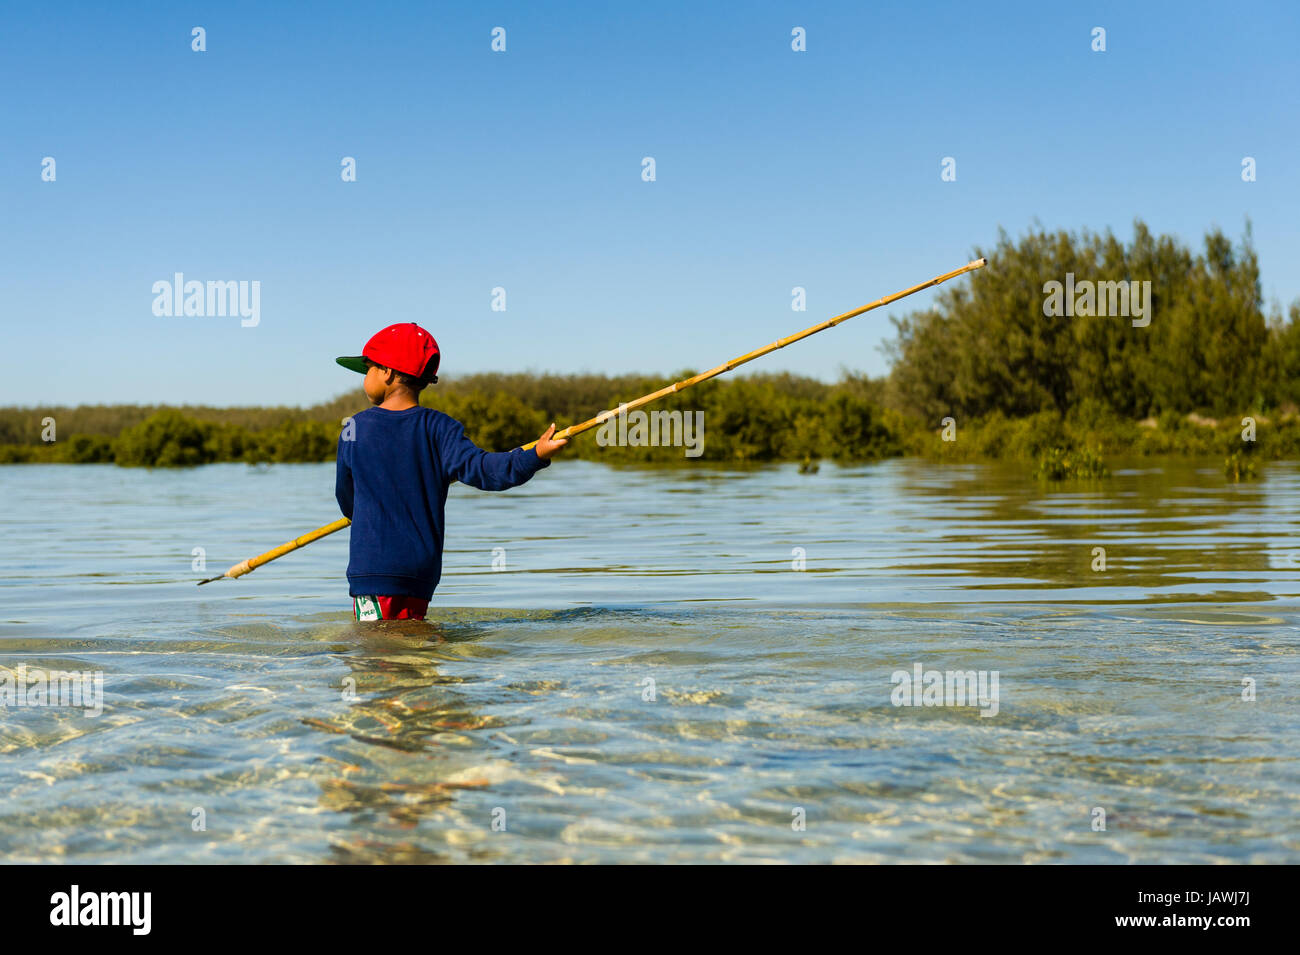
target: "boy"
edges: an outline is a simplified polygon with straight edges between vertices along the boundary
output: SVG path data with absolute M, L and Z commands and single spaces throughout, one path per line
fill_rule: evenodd
M 347 574 L 356 620 L 423 619 L 440 577 L 444 535 L 444 509 L 449 485 L 456 480 L 484 490 L 502 490 L 526 483 L 568 440 L 553 440 L 554 424 L 539 438 L 535 449 L 495 453 L 483 452 L 466 437 L 463 425 L 443 413 L 418 405 L 421 390 L 436 381 L 441 352 L 431 334 L 412 322 L 388 326 L 369 340 L 361 356 L 337 358 L 339 365 L 364 374 L 363 389 L 374 407 L 358 413 L 339 439 L 336 469 L 336 497 L 343 514 L 352 520 Z

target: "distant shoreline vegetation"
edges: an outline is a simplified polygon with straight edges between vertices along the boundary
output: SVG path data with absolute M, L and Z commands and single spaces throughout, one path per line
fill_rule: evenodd
M 720 385 L 716 397 L 699 402 L 706 424 L 701 455 L 688 458 L 681 447 L 600 447 L 591 432 L 574 439 L 564 457 L 617 463 L 688 464 L 696 461 L 742 463 L 835 461 L 844 465 L 900 456 L 918 456 L 957 462 L 1004 459 L 1036 463 L 1035 473 L 1048 479 L 1103 476 L 1103 461 L 1114 457 L 1165 456 L 1265 459 L 1300 458 L 1300 416 L 1248 415 L 1249 424 L 1170 412 L 1142 421 L 1126 421 L 1098 408 L 1077 409 L 1066 415 L 1046 411 L 1015 420 L 999 413 L 935 428 L 878 405 L 865 395 L 881 382 L 850 378 L 833 385 L 794 376 L 762 376 Z M 123 466 L 180 467 L 223 462 L 270 463 L 333 461 L 340 426 L 320 419 L 330 404 L 308 409 L 153 408 L 134 406 L 98 406 L 41 411 L 0 409 L 0 435 L 32 430 L 30 421 L 52 416 L 61 427 L 83 428 L 53 442 L 8 440 L 0 446 L 0 463 L 115 463 Z M 470 437 L 488 450 L 506 450 L 536 438 L 552 417 L 507 391 L 474 390 L 431 404 L 465 423 Z M 133 421 L 115 434 L 84 429 L 117 419 Z M 1256 442 L 1243 441 L 1242 433 L 1254 425 Z M 545 376 L 535 379 L 540 384 L 561 380 Z M 265 416 L 266 423 L 242 423 Z
M 589 433 L 574 439 L 565 457 L 623 463 L 872 461 L 902 455 L 964 461 L 1001 457 L 1035 463 L 1034 474 L 1048 480 L 1105 475 L 1109 456 L 1163 455 L 1226 457 L 1229 476 L 1251 476 L 1255 459 L 1300 458 L 1300 302 L 1264 314 L 1257 259 L 1249 232 L 1236 248 L 1218 231 L 1206 235 L 1204 251 L 1196 255 L 1170 236 L 1153 237 L 1140 221 L 1128 246 L 1110 235 L 1031 232 L 1015 243 L 1002 233 L 986 268 L 939 292 L 934 306 L 895 320 L 891 373 L 880 380 L 846 372 L 836 384 L 780 372 L 716 379 L 652 405 L 646 410 L 703 412 L 703 452 L 687 457 L 681 447 L 603 446 Z M 332 460 L 343 418 L 368 406 L 359 390 L 309 409 L 115 406 L 0 410 L 0 463 L 114 463 L 125 466 L 166 467 L 222 462 L 311 462 Z M 535 439 L 549 423 L 574 424 L 691 373 L 669 376 L 482 374 L 451 377 L 424 392 L 424 403 L 464 422 L 470 438 L 487 450 L 506 450 Z M 1146 282 L 1142 323 L 1107 313 L 1102 288 L 1111 291 Z M 1062 309 L 1062 290 L 1084 290 Z

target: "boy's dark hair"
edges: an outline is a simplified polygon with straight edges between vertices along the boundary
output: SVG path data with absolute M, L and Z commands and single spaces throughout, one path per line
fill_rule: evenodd
M 418 395 L 422 390 L 432 383 L 426 378 L 409 375 L 401 372 L 394 371 L 397 380 L 408 388 L 414 393 Z
M 423 389 L 436 382 L 436 376 L 428 378 L 411 375 L 380 365 L 367 359 L 367 363 L 378 367 L 395 375 L 397 381 L 409 389 L 418 396 Z

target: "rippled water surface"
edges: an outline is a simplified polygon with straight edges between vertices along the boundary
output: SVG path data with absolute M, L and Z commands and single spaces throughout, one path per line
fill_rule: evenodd
M 427 623 L 353 624 L 345 579 L 346 530 L 238 580 L 196 588 L 193 581 L 335 518 L 332 464 L 149 471 L 92 466 L 1 466 L 0 678 L 41 669 L 103 673 L 103 714 L 52 706 L 0 707 L 0 850 L 8 861 L 157 862 L 725 861 L 866 862 L 1300 862 L 1300 669 L 1298 665 L 1300 468 L 1271 464 L 1256 483 L 1228 485 L 1216 464 L 1139 462 L 1096 484 L 1039 486 L 1016 467 L 895 461 L 856 469 L 629 470 L 565 461 L 505 495 L 452 489 L 445 574 Z M 997 673 L 997 706 L 894 706 L 894 675 L 928 670 Z M 207 572 L 192 569 L 196 547 L 206 552 Z

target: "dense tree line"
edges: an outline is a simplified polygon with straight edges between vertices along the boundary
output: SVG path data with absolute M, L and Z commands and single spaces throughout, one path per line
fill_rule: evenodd
M 134 422 L 112 434 L 113 409 L 4 410 L 0 420 L 10 441 L 0 445 L 0 461 L 111 462 L 129 466 L 183 466 L 224 461 L 318 461 L 332 459 L 343 419 L 365 407 L 351 395 L 283 419 L 272 410 L 257 415 L 245 408 L 228 415 L 223 409 L 120 409 L 122 420 Z M 656 411 L 683 416 L 702 411 L 704 425 L 698 458 L 707 461 L 754 462 L 822 457 L 846 461 L 870 460 L 903 452 L 896 415 L 880 407 L 880 384 L 849 375 L 836 385 L 790 375 L 763 375 L 710 383 L 655 404 Z M 661 379 L 635 377 L 478 375 L 425 391 L 423 402 L 464 422 L 469 437 L 486 450 L 507 450 L 536 438 L 551 421 L 573 424 L 661 386 Z M 617 461 L 683 461 L 683 446 L 602 446 L 592 431 L 573 442 L 570 456 Z M 40 421 L 53 416 L 59 433 L 73 432 L 53 442 L 40 441 Z M 90 423 L 103 430 L 89 433 Z
M 1248 231 L 1237 247 L 1215 230 L 1196 254 L 1169 236 L 1156 237 L 1139 221 L 1127 246 L 1110 234 L 1031 231 L 1015 243 L 1003 232 L 986 268 L 940 291 L 933 306 L 897 320 L 890 375 L 880 381 L 849 373 L 833 384 L 791 374 L 762 374 L 713 380 L 651 406 L 654 411 L 705 413 L 700 460 L 735 462 L 830 459 L 852 463 L 900 454 L 928 454 L 946 458 L 1011 457 L 1039 461 L 1039 473 L 1102 472 L 1101 454 L 1300 454 L 1300 421 L 1294 414 L 1300 386 L 1300 302 L 1291 306 L 1288 318 L 1264 313 L 1257 256 Z M 218 461 L 319 461 L 332 459 L 342 420 L 368 405 L 358 390 L 308 409 L 114 406 L 0 410 L 0 462 L 53 461 L 182 467 Z M 671 376 L 480 374 L 448 378 L 423 394 L 423 402 L 462 420 L 471 439 L 486 449 L 510 449 L 535 438 L 549 422 L 576 423 L 692 373 Z M 603 446 L 589 433 L 573 442 L 568 456 L 632 462 L 688 461 L 681 447 Z M 43 440 L 45 419 L 55 419 L 58 441 Z M 1121 281 L 1125 291 L 1149 291 L 1149 297 L 1120 298 Z M 1242 444 L 1246 421 L 1259 439 Z M 1110 315 L 1119 303 L 1134 314 Z

